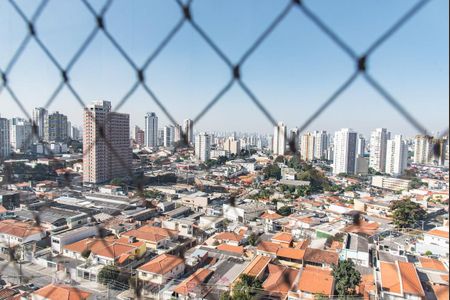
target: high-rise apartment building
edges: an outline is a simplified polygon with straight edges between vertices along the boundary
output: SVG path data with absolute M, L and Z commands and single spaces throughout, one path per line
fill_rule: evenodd
M 111 111 L 111 103 L 107 101 L 95 101 L 84 109 L 83 120 L 84 124 L 83 137 L 83 182 L 92 184 L 103 183 L 115 178 L 121 178 L 127 176 L 131 167 L 132 152 L 130 146 L 130 134 L 129 115 Z
M 11 151 L 10 144 L 10 137 L 9 120 L 5 118 L 0 118 L 0 160 L 3 160 L 9 157 Z
M 44 127 L 44 139 L 48 142 L 66 142 L 68 137 L 68 123 L 67 116 L 63 115 L 58 112 L 53 113 L 48 115 L 45 120 Z
M 178 143 L 182 141 L 182 127 L 178 124 L 176 124 L 174 130 L 174 143 Z
M 329 142 L 328 141 L 328 135 L 326 131 L 316 131 L 313 133 L 314 137 L 314 159 L 318 159 L 321 160 L 326 159 L 327 151 Z
M 137 145 L 141 146 L 141 147 L 145 145 L 145 131 L 140 128 L 139 126 L 135 126 L 134 129 L 133 134 L 135 142 Z
M 210 158 L 211 144 L 210 134 L 209 136 L 207 133 L 201 133 L 196 137 L 195 142 L 195 154 L 196 158 L 203 162 L 208 161 Z
M 145 125 L 144 129 L 145 133 L 145 146 L 150 148 L 154 148 L 158 146 L 158 119 L 157 115 L 153 112 L 151 112 L 146 114 L 145 119 Z
M 286 125 L 284 123 L 280 122 L 274 129 L 273 141 L 271 142 L 273 143 L 272 150 L 274 155 L 285 155 L 286 153 L 286 147 L 287 129 Z
M 419 135 L 415 137 L 414 154 L 414 163 L 419 164 L 427 164 L 431 163 L 433 155 L 433 139 L 431 136 Z
M 171 147 L 174 145 L 175 127 L 170 125 L 164 127 L 163 140 L 163 146 L 166 147 Z
M 48 115 L 48 111 L 44 108 L 40 107 L 34 109 L 32 115 L 34 124 L 37 126 L 37 133 L 38 137 L 40 140 L 44 139 L 45 131 L 45 123 Z
M 189 119 L 186 119 L 184 122 L 183 128 L 183 132 L 186 137 L 186 141 L 188 144 L 189 145 L 193 145 L 194 143 L 194 136 L 193 121 Z
M 314 159 L 315 141 L 315 135 L 312 133 L 306 133 L 301 136 L 300 143 L 300 153 L 301 159 L 305 160 L 306 161 L 311 161 Z
M 14 118 L 10 120 L 10 127 L 9 125 L 10 132 L 10 136 L 11 150 L 15 152 L 23 152 L 28 151 L 32 143 L 33 138 L 32 129 L 32 124 L 30 121 L 19 118 Z
M 292 128 L 290 131 L 289 143 L 291 146 L 291 144 L 295 147 L 296 151 L 299 151 L 300 149 L 300 133 L 298 128 Z
M 223 148 L 224 148 L 224 150 L 231 154 L 232 154 L 236 155 L 240 153 L 241 149 L 241 141 L 239 140 L 237 140 L 233 137 L 229 137 L 229 138 L 225 140 Z
M 390 175 L 397 176 L 402 175 L 407 167 L 408 152 L 408 148 L 406 143 L 401 135 L 397 135 L 392 139 L 387 141 L 386 162 L 386 168 L 385 172 Z
M 370 152 L 369 167 L 373 169 L 378 172 L 385 172 L 386 160 L 386 156 L 387 142 L 390 138 L 390 134 L 388 133 L 387 129 L 383 128 L 378 128 L 372 132 L 370 140 Z
M 356 163 L 356 159 L 357 133 L 351 129 L 345 128 L 335 133 L 334 140 L 333 174 L 338 174 L 342 173 L 351 174 L 355 174 Z
M 363 157 L 365 156 L 366 141 L 364 137 L 361 135 L 359 135 L 357 142 L 357 155 Z

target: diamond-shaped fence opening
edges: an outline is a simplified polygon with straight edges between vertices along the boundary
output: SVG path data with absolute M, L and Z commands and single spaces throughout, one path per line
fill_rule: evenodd
M 54 67 L 60 77 L 49 97 L 40 103 L 45 108 L 49 108 L 64 88 L 70 93 L 82 108 L 86 108 L 86 100 L 79 92 L 76 85 L 71 81 L 72 71 L 96 38 L 101 35 L 105 38 L 134 75 L 133 82 L 122 96 L 114 110 L 118 111 L 140 87 L 148 98 L 141 101 L 149 101 L 156 105 L 175 127 L 179 124 L 165 104 L 165 100 L 155 93 L 151 83 L 146 78 L 145 73 L 152 68 L 152 64 L 172 41 L 182 28 L 186 27 L 193 31 L 229 70 L 229 79 L 224 82 L 222 87 L 203 109 L 191 118 L 194 124 L 198 123 L 230 90 L 234 86 L 240 89 L 262 114 L 272 126 L 276 126 L 277 120 L 243 78 L 246 63 L 291 12 L 307 18 L 323 35 L 329 39 L 354 62 L 354 72 L 342 80 L 342 84 L 336 87 L 335 92 L 325 99 L 316 111 L 300 125 L 296 136 L 291 136 L 288 143 L 291 154 L 299 154 L 297 147 L 298 136 L 342 95 L 361 76 L 378 94 L 398 112 L 420 133 L 426 134 L 427 130 L 370 72 L 370 57 L 387 41 L 428 4 L 430 0 L 415 1 L 407 12 L 399 17 L 395 23 L 390 25 L 389 29 L 379 37 L 374 37 L 373 43 L 363 53 L 358 53 L 346 42 L 302 0 L 286 0 L 283 8 L 269 24 L 249 43 L 249 47 L 241 55 L 238 60 L 232 60 L 202 25 L 198 23 L 195 14 L 195 0 L 167 0 L 175 3 L 179 10 L 179 18 L 153 50 L 149 50 L 143 63 L 135 60 L 122 45 L 108 26 L 108 13 L 114 4 L 114 0 L 106 0 L 100 8 L 96 9 L 89 0 L 79 0 L 90 16 L 94 24 L 66 64 L 61 62 L 39 33 L 39 19 L 48 6 L 49 0 L 41 0 L 33 13 L 27 15 L 15 0 L 8 0 L 9 5 L 21 20 L 26 32 L 13 55 L 5 65 L 0 66 L 0 96 L 7 93 L 28 120 L 32 120 L 21 99 L 15 91 L 13 82 L 10 82 L 11 75 L 30 43 L 35 43 Z M 101 124 L 96 124 L 99 128 L 100 133 L 91 145 L 85 145 L 83 157 L 98 143 L 103 143 L 122 165 L 129 167 L 128 163 L 117 153 L 115 147 L 105 137 L 104 129 Z M 21 282 L 25 277 L 20 267 L 20 251 L 15 247 L 9 247 L 10 263 L 14 265 Z M 140 196 L 144 196 L 144 184 L 141 177 L 134 177 L 131 168 L 128 175 L 135 180 L 133 186 Z M 134 287 L 136 298 L 140 298 L 149 288 L 137 279 Z M 270 295 L 264 290 L 255 290 L 254 294 L 265 299 L 278 299 L 279 295 Z M 182 128 L 180 148 L 190 147 L 187 134 Z M 45 234 L 40 224 L 39 215 L 35 214 L 34 228 Z M 32 123 L 34 130 L 28 135 L 28 140 L 34 140 L 37 136 L 36 124 Z M 229 201 L 233 207 L 240 194 L 232 194 Z M 205 284 L 201 291 L 210 291 L 218 286 L 209 286 Z M 100 239 L 105 235 L 99 226 L 97 235 Z M 70 177 L 67 173 L 65 185 L 70 186 Z M 112 282 L 107 284 L 119 287 L 120 283 Z M 123 285 L 122 289 L 128 289 L 130 285 Z M 437 145 L 433 151 L 441 151 Z M 51 149 L 47 149 L 48 154 L 52 155 Z M 447 128 L 443 135 L 449 134 Z M 5 266 L 0 269 L 0 273 L 4 270 Z M 109 245 L 104 245 L 111 251 Z M 175 282 L 182 282 L 173 278 Z

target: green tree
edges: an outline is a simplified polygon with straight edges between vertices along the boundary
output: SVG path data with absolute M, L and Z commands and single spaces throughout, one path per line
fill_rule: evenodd
M 421 208 L 419 204 L 414 202 L 409 199 L 405 199 L 403 200 L 399 200 L 392 203 L 390 208 L 392 212 L 393 216 L 393 221 L 397 228 L 408 228 L 412 227 L 420 221 L 424 219 L 426 212 Z
M 249 245 L 254 246 L 256 246 L 258 242 L 258 235 L 255 233 L 250 233 L 252 234 L 248 237 L 248 241 Z
M 429 250 L 428 250 L 424 253 L 426 256 L 430 256 L 434 254 Z
M 118 186 L 123 186 L 124 184 L 124 183 L 123 179 L 119 178 L 115 178 L 111 180 L 110 183 L 111 185 Z
M 426 185 L 423 181 L 416 177 L 412 178 L 408 185 L 408 190 L 415 189 L 417 189 L 425 185 Z
M 115 266 L 107 265 L 102 268 L 98 274 L 98 282 L 105 285 L 111 281 L 115 281 L 119 278 L 120 272 L 120 270 Z
M 277 210 L 277 213 L 283 216 L 289 216 L 292 212 L 292 210 L 290 206 L 285 206 L 281 207 L 281 208 Z
M 361 280 L 361 275 L 359 271 L 355 268 L 355 264 L 350 260 L 346 260 L 344 261 L 340 261 L 337 266 L 333 264 L 333 275 L 335 279 L 335 285 L 336 291 L 339 296 L 355 295 L 356 291 L 356 287 L 360 284 Z
M 262 282 L 258 279 L 252 276 L 251 276 L 244 274 L 240 276 L 239 280 L 235 286 L 234 287 L 232 293 L 232 297 L 227 299 L 238 300 L 249 300 L 256 299 L 257 290 L 263 289 L 262 288 Z
M 270 165 L 265 168 L 264 168 L 263 172 L 266 178 L 274 178 L 278 180 L 281 178 L 281 169 L 276 165 Z

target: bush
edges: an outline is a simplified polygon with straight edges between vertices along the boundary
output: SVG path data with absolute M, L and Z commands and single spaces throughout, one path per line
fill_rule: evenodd
M 115 266 L 106 265 L 108 266 L 104 266 L 100 271 L 98 275 L 98 282 L 104 285 L 108 283 L 112 280 L 112 281 L 116 281 L 118 278 L 120 274 L 120 270 Z

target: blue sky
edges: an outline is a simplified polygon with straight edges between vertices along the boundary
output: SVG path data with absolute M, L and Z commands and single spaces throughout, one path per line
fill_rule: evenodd
M 289 127 L 300 126 L 352 73 L 355 64 L 299 10 L 295 8 L 242 67 L 242 78 L 277 120 L 284 121 Z M 398 32 L 375 52 L 369 62 L 369 71 L 389 91 L 430 131 L 439 131 L 448 127 L 449 93 L 448 0 L 433 0 Z M 148 84 L 177 120 L 195 117 L 210 100 L 222 89 L 230 78 L 229 69 L 189 25 L 186 24 L 145 73 Z M 275 17 L 287 4 L 289 0 L 194 0 L 192 10 L 194 18 L 232 61 L 236 62 Z M 115 0 L 106 16 L 106 26 L 137 64 L 141 65 L 182 16 L 180 10 L 173 0 Z M 310 0 L 305 3 L 359 54 L 363 52 L 417 1 L 409 0 Z M 309 126 L 309 130 L 322 129 L 333 131 L 342 127 L 351 127 L 365 134 L 375 127 L 386 127 L 395 133 L 412 135 L 417 132 L 361 78 Z M 71 82 L 86 103 L 98 99 L 110 100 L 116 105 L 135 81 L 135 74 L 100 32 L 70 73 Z M 36 25 L 37 33 L 62 65 L 66 64 L 95 25 L 95 21 L 81 2 L 77 0 L 52 1 L 47 6 Z M 9 75 L 11 86 L 30 113 L 33 107 L 44 104 L 58 84 L 59 74 L 33 40 Z M 236 84 L 197 124 L 197 129 L 210 130 L 228 130 L 248 132 L 272 132 L 272 125 Z M 6 0 L 0 0 L 0 66 L 3 70 L 26 33 L 26 27 Z M 161 124 L 169 123 L 156 104 L 139 88 L 120 111 L 130 113 L 132 124 L 143 125 L 145 111 L 154 111 L 160 116 Z M 68 115 L 73 122 L 81 125 L 81 108 L 72 95 L 65 88 L 51 106 L 50 111 L 58 110 Z M 5 90 L 0 96 L 0 113 L 7 117 L 23 115 Z M 21 0 L 17 2 L 27 15 L 31 15 L 39 1 Z M 92 5 L 98 10 L 104 1 L 91 0 Z

